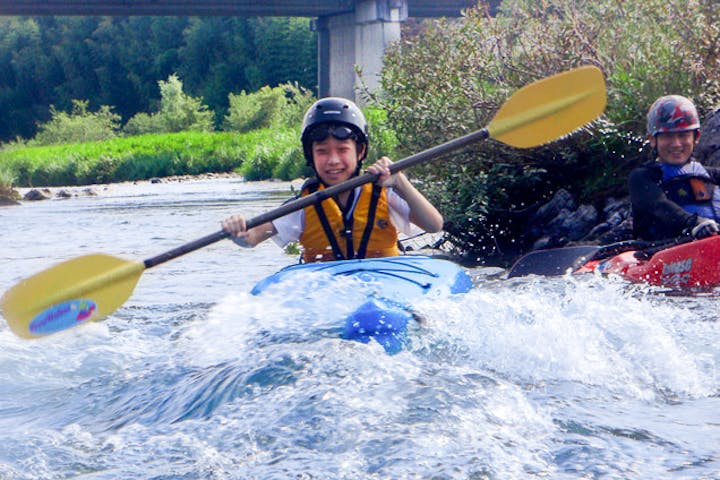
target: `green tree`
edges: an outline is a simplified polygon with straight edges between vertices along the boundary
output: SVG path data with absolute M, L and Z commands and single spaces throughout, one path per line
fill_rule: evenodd
M 225 130 L 233 130 L 243 132 L 264 128 L 279 127 L 297 129 L 300 125 L 305 112 L 316 99 L 310 91 L 292 83 L 286 83 L 273 88 L 266 86 L 255 92 L 249 93 L 243 91 L 239 94 L 229 94 L 229 111 L 225 117 L 223 125 Z
M 115 137 L 120 128 L 120 116 L 112 112 L 111 106 L 101 106 L 97 112 L 88 112 L 88 101 L 74 100 L 72 111 L 68 113 L 56 110 L 54 106 L 50 107 L 52 117 L 50 121 L 39 126 L 38 133 L 32 143 L 38 145 L 45 145 L 65 143 L 74 143 L 106 140 Z
M 263 85 L 277 85 L 288 82 L 295 81 L 306 87 L 315 87 L 317 79 L 316 35 L 310 31 L 308 19 L 290 18 L 262 17 L 251 22 L 256 55 L 253 64 L 257 72 L 257 83 L 253 83 L 253 77 L 247 76 L 250 82 L 248 86 L 251 91 L 258 89 Z
M 27 19 L 16 17 L 2 17 L 0 21 L 0 112 L 0 139 L 9 139 L 19 135 L 28 137 L 35 129 L 37 121 L 47 119 L 47 107 L 55 99 L 53 87 L 55 83 L 63 74 L 59 64 L 53 56 L 48 54 L 47 44 L 50 40 L 44 33 L 43 22 L 33 19 Z
M 50 104 L 62 111 L 71 110 L 73 99 L 86 98 L 90 111 L 109 104 L 125 121 L 141 111 L 147 113 L 159 110 L 161 99 L 156 83 L 175 73 L 185 80 L 185 90 L 193 97 L 202 97 L 210 109 L 217 113 L 216 122 L 220 123 L 227 112 L 229 92 L 255 91 L 263 85 L 277 85 L 282 82 L 299 81 L 303 87 L 313 88 L 315 63 L 314 34 L 303 19 L 276 19 L 258 26 L 259 18 L 215 17 L 200 18 L 139 16 L 135 17 L 42 17 L 35 18 L 0 17 L 0 125 L 0 142 L 20 136 L 30 138 L 35 134 L 37 125 L 51 119 Z M 263 40 L 260 50 L 256 44 L 257 39 L 273 38 L 282 43 L 275 45 Z M 277 29 L 285 29 L 283 34 L 272 33 Z
M 126 134 L 138 134 L 164 132 L 168 133 L 184 131 L 203 131 L 208 132 L 214 130 L 213 117 L 213 112 L 203 103 L 201 98 L 192 97 L 183 92 L 183 82 L 174 74 L 169 76 L 167 81 L 158 81 L 161 97 L 160 108 L 158 112 L 150 115 L 143 113 L 138 114 L 129 120 L 124 129 Z
M 253 48 L 248 26 L 251 19 L 231 17 L 214 17 L 216 18 L 191 19 L 190 24 L 183 33 L 184 46 L 179 50 L 181 62 L 177 70 L 184 80 L 188 90 L 202 96 L 217 113 L 219 122 L 228 109 L 228 93 L 249 88 L 245 73 L 248 65 L 254 61 L 252 56 Z

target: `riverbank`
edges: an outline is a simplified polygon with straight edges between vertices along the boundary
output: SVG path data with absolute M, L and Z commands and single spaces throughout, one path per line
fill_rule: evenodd
M 104 141 L 40 146 L 17 146 L 13 148 L 0 148 L 0 162 L 8 180 L 0 182 L 21 187 L 44 186 L 83 185 L 164 178 L 180 175 L 196 175 L 214 172 L 235 172 L 250 180 L 262 180 L 272 178 L 289 180 L 304 174 L 306 168 L 297 131 L 293 129 L 262 129 L 244 133 L 230 132 L 184 132 L 118 137 Z
M 232 172 L 223 173 L 206 173 L 195 175 L 178 175 L 166 177 L 155 177 L 147 180 L 143 180 L 74 186 L 46 186 L 13 188 L 11 193 L 0 194 L 0 202 L 4 198 L 11 200 L 17 205 L 17 200 L 34 201 L 55 198 L 65 198 L 91 196 L 97 196 L 112 190 L 121 185 L 165 184 L 218 179 L 243 179 L 242 175 Z
M 560 189 L 552 199 L 521 218 L 513 219 L 520 224 L 518 239 L 513 249 L 502 245 L 497 251 L 489 251 L 483 256 L 469 256 L 453 245 L 450 238 L 433 236 L 431 243 L 433 247 L 448 252 L 468 265 L 489 265 L 508 266 L 520 255 L 532 250 L 561 247 L 570 244 L 606 244 L 632 238 L 632 221 L 628 198 L 608 199 L 601 205 L 580 204 L 568 191 Z M 14 196 L 7 198 L 7 202 L 0 205 L 20 205 L 24 202 L 80 197 L 111 196 L 129 185 L 146 186 L 156 184 L 160 186 L 164 185 L 232 179 L 245 183 L 245 178 L 237 172 L 157 177 L 145 180 L 76 186 L 59 186 L 14 188 Z M 299 178 L 289 182 L 289 193 L 300 189 L 304 180 Z M 428 247 L 428 238 L 424 235 L 419 241 L 423 245 L 407 245 L 413 250 Z M 265 180 L 271 182 L 285 182 L 280 180 Z

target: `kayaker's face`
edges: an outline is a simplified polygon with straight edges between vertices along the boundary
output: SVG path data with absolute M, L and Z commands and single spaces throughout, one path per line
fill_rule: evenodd
M 352 177 L 356 170 L 360 154 L 364 152 L 357 152 L 357 145 L 354 139 L 350 138 L 343 140 L 339 140 L 330 135 L 326 139 L 320 142 L 313 142 L 312 149 L 314 163 L 316 172 L 322 181 L 327 185 L 331 186 L 342 182 Z
M 696 131 L 687 131 L 685 132 L 675 132 L 659 133 L 654 137 L 650 137 L 650 145 L 657 149 L 659 159 L 663 162 L 673 165 L 682 165 L 687 162 L 693 152 L 697 139 Z

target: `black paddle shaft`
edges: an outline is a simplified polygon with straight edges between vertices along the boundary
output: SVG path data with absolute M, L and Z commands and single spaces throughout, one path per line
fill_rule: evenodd
M 324 200 L 338 194 L 377 180 L 378 175 L 366 173 L 309 195 L 290 201 L 275 209 L 252 218 L 246 222 L 246 228 L 249 229 L 276 219 Z M 410 167 L 484 139 L 489 138 L 490 132 L 484 128 L 471 133 L 428 149 L 391 164 L 390 169 L 391 173 L 395 173 L 403 169 Z M 199 249 L 228 237 L 229 233 L 221 230 L 150 258 L 144 261 L 145 268 L 150 268 L 183 255 Z

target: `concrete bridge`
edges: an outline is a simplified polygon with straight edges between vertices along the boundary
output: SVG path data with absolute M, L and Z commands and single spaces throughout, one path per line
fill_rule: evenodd
M 356 67 L 362 72 L 364 81 L 372 90 L 378 86 L 385 48 L 391 43 L 400 39 L 400 24 L 411 17 L 458 17 L 464 9 L 476 5 L 478 0 L 0 0 L 0 15 L 40 16 L 45 15 L 99 15 L 122 16 L 145 15 L 190 16 L 269 16 L 312 17 L 311 26 L 318 33 L 318 96 L 332 95 L 355 98 L 358 77 L 355 72 Z M 502 0 L 490 0 L 490 6 L 493 11 Z

